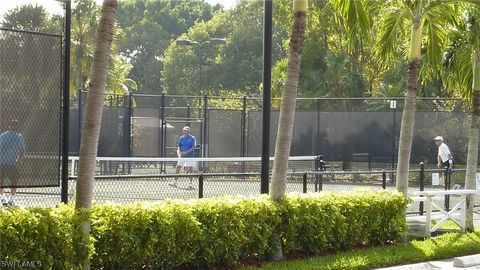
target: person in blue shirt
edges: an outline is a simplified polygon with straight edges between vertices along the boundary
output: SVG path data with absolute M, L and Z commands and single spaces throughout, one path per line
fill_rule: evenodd
M 189 126 L 185 126 L 183 129 L 183 135 L 179 139 L 177 147 L 177 154 L 179 159 L 177 163 L 176 170 L 176 174 L 179 174 L 183 166 L 186 173 L 193 173 L 193 167 L 196 165 L 194 160 L 188 159 L 196 157 L 194 152 L 196 145 L 196 141 L 195 137 L 191 135 L 191 130 Z M 188 188 L 193 189 L 192 178 L 190 180 Z M 177 180 L 171 183 L 171 185 L 177 187 Z
M 9 124 L 8 130 L 0 134 L 0 200 L 3 205 L 14 205 L 15 203 L 16 187 L 19 176 L 17 164 L 19 158 L 24 156 L 26 145 L 24 137 L 17 130 L 18 126 L 18 122 L 16 119 L 12 119 Z M 6 179 L 10 179 L 12 186 L 8 202 L 4 192 L 4 182 Z

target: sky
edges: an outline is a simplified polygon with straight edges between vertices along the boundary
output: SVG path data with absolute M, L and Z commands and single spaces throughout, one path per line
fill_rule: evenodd
M 60 4 L 55 0 L 0 0 L 0 18 L 3 18 L 3 14 L 9 10 L 21 5 L 28 4 L 33 4 L 33 5 L 37 4 L 45 7 L 48 12 L 54 14 L 64 14 Z M 227 9 L 231 8 L 234 4 L 236 0 L 203 0 L 213 5 L 219 3 L 223 5 Z M 102 0 L 94 0 L 100 4 L 104 1 Z M 73 6 L 76 0 L 72 0 Z

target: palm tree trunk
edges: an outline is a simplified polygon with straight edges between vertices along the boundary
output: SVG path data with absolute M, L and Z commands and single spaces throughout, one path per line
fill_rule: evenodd
M 480 52 L 475 52 L 473 55 L 473 83 L 472 88 L 473 92 L 472 99 L 472 110 L 471 123 L 469 133 L 469 139 L 465 185 L 465 189 L 476 189 L 476 176 L 478 160 L 478 144 L 479 136 L 480 114 Z M 466 230 L 469 231 L 474 231 L 473 216 L 473 209 L 474 203 L 473 196 L 468 196 L 467 200 Z
M 422 35 L 421 26 L 421 16 L 417 15 L 414 20 L 412 27 L 411 34 L 410 61 L 408 67 L 408 75 L 407 86 L 405 96 L 405 102 L 402 117 L 399 142 L 396 189 L 406 196 L 408 191 L 408 176 L 412 143 L 413 139 L 413 132 L 415 120 L 415 106 L 418 81 L 419 67 L 419 61 L 421 54 L 421 39 Z M 422 10 L 420 6 L 418 10 Z
M 293 0 L 294 14 L 291 39 L 290 40 L 288 61 L 284 92 L 282 97 L 276 142 L 275 151 L 275 158 L 273 166 L 271 193 L 271 199 L 278 200 L 284 196 L 286 188 L 287 169 L 293 131 L 296 102 L 296 98 L 298 85 L 301 55 L 303 46 L 306 23 L 307 0 Z
M 85 209 L 91 208 L 92 200 L 94 173 L 103 107 L 104 97 L 111 46 L 113 34 L 113 29 L 116 16 L 117 0 L 104 0 L 102 8 L 100 21 L 97 38 L 96 47 L 92 64 L 89 89 L 82 131 L 82 136 L 80 150 L 78 176 L 76 188 L 76 203 L 75 207 L 81 218 L 84 218 L 80 222 L 80 233 L 82 240 L 82 246 L 88 251 L 90 227 L 88 215 L 83 215 Z M 81 258 L 82 269 L 90 269 L 90 263 L 88 253 L 85 257 Z

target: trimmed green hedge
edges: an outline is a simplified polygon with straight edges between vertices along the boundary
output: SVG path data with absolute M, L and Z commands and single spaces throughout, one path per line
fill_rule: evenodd
M 346 249 L 358 246 L 382 244 L 399 240 L 404 236 L 406 229 L 404 214 L 407 202 L 401 193 L 383 191 L 377 192 L 363 190 L 344 194 L 325 193 L 313 194 L 289 194 L 278 204 L 265 195 L 254 197 L 224 197 L 187 201 L 170 201 L 159 203 L 141 203 L 129 205 L 113 204 L 97 204 L 91 209 L 92 269 L 171 269 L 181 264 L 203 269 L 215 265 L 230 265 L 242 259 L 264 259 L 269 255 L 271 235 L 281 235 L 285 254 L 319 254 Z M 77 269 L 75 250 L 77 224 L 72 204 L 49 209 L 31 209 L 13 208 L 0 210 L 0 261 L 41 261 L 44 269 Z

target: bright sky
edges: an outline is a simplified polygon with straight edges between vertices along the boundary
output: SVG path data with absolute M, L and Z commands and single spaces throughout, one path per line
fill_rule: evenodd
M 3 18 L 3 14 L 9 10 L 21 5 L 30 4 L 35 5 L 35 4 L 43 6 L 46 8 L 47 12 L 54 14 L 62 14 L 63 11 L 59 2 L 55 0 L 0 0 L 0 19 Z M 222 4 L 225 8 L 229 9 L 233 7 L 235 0 L 204 0 L 204 1 L 213 5 L 218 3 Z M 98 4 L 102 4 L 103 0 L 95 0 Z M 72 5 L 75 5 L 75 0 L 72 0 Z M 162 0 L 157 0 L 160 1 Z

